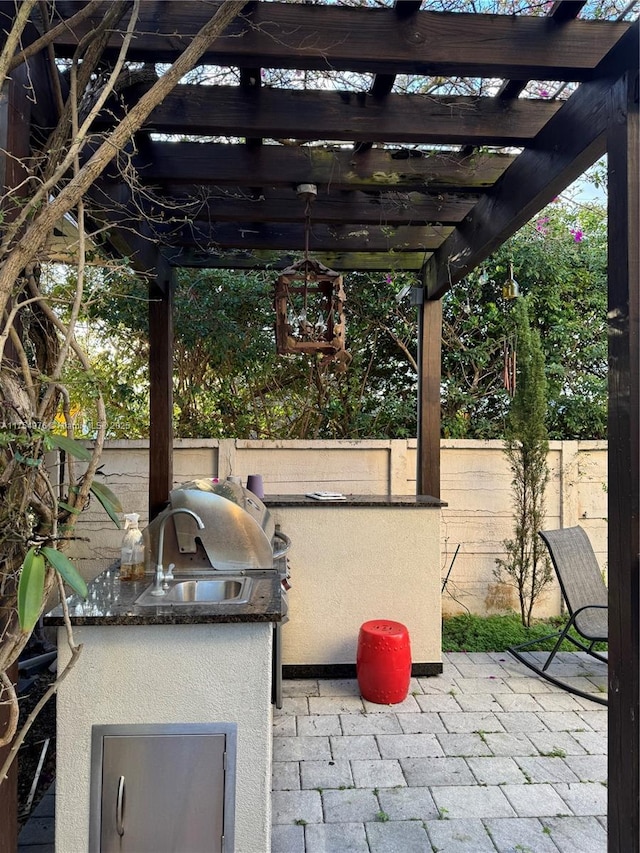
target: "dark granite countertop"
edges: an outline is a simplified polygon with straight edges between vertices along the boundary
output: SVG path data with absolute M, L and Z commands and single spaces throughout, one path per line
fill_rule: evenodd
M 249 601 L 244 604 L 219 603 L 191 605 L 183 604 L 176 606 L 161 604 L 154 606 L 138 606 L 133 603 L 152 581 L 151 575 L 138 582 L 120 582 L 117 564 L 97 577 L 88 587 L 88 596 L 85 601 L 75 594 L 67 600 L 72 624 L 89 626 L 126 625 L 178 625 L 212 623 L 279 622 L 284 618 L 284 605 L 279 574 L 274 571 L 253 571 L 249 573 L 253 580 L 252 591 Z M 63 625 L 62 607 L 59 605 L 45 616 L 45 625 Z
M 344 493 L 344 499 L 333 499 L 319 500 L 303 494 L 279 495 L 266 495 L 263 500 L 264 504 L 268 507 L 287 507 L 320 506 L 326 505 L 334 507 L 338 505 L 352 507 L 403 507 L 438 508 L 447 506 L 446 502 L 428 495 L 395 495 L 391 496 L 377 495 L 358 495 Z

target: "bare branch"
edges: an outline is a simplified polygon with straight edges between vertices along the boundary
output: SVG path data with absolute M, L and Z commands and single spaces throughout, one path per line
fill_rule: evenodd
M 90 49 L 82 58 L 82 64 L 78 67 L 82 45 L 78 46 L 71 71 L 71 91 L 56 128 L 47 141 L 46 150 L 50 153 L 43 180 L 39 184 L 37 190 L 32 190 L 24 201 L 22 208 L 12 220 L 3 237 L 2 244 L 2 251 L 9 251 L 12 243 L 23 227 L 42 206 L 45 211 L 47 201 L 73 163 L 86 138 L 78 136 L 77 125 L 71 135 L 71 142 L 67 144 L 70 128 L 74 128 L 73 119 L 74 111 L 77 111 L 79 94 L 85 89 L 100 58 L 108 37 L 109 28 L 122 16 L 127 4 L 123 1 L 112 5 L 98 29 L 92 32 Z M 137 6 L 131 21 L 137 20 Z M 61 161 L 57 160 L 60 152 L 65 152 Z M 129 31 L 125 40 L 128 47 L 130 37 Z
M 211 20 L 202 28 L 189 45 L 163 76 L 152 86 L 99 147 L 93 156 L 49 204 L 45 205 L 35 221 L 29 226 L 3 263 L 0 273 L 0 310 L 4 310 L 16 278 L 27 261 L 43 244 L 55 223 L 73 207 L 130 138 L 142 125 L 152 111 L 195 64 L 207 49 L 246 4 L 240 0 L 225 0 Z
M 8 74 L 12 71 L 44 48 L 52 45 L 56 38 L 63 33 L 72 28 L 86 18 L 91 16 L 101 4 L 101 0 L 90 0 L 87 4 L 76 13 L 56 26 L 48 30 L 45 34 L 14 56 L 10 61 L 8 67 Z
M 24 0 L 19 7 L 12 27 L 7 36 L 6 42 L 0 55 L 0 88 L 1 90 L 8 75 L 12 69 L 11 61 L 21 40 L 22 34 L 31 14 L 36 4 L 36 0 Z
M 0 672 L 0 683 L 2 686 L 2 692 L 7 693 L 7 699 L 0 704 L 7 704 L 9 707 L 9 718 L 7 722 L 5 731 L 0 738 L 0 747 L 3 747 L 10 743 L 15 735 L 17 728 L 19 716 L 19 711 L 18 700 L 14 684 L 5 672 Z M 4 775 L 0 774 L 0 781 L 4 779 Z

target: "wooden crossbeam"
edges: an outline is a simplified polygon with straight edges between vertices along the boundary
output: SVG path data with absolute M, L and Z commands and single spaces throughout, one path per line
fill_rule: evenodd
M 559 24 L 575 19 L 586 4 L 586 0 L 556 0 L 547 17 L 555 22 Z M 529 81 L 527 80 L 507 80 L 502 85 L 497 93 L 497 97 L 505 100 L 517 98 L 524 89 Z
M 400 252 L 431 251 L 439 247 L 453 229 L 449 226 L 435 226 L 415 227 L 411 226 L 389 227 L 355 225 L 334 227 L 312 223 L 309 238 L 310 251 L 373 252 L 395 251 Z M 214 223 L 207 227 L 194 223 L 159 232 L 159 239 L 163 245 L 177 245 L 219 249 L 231 248 L 252 250 L 256 249 L 294 251 L 302 251 L 304 244 L 304 223 L 275 224 L 243 223 Z
M 173 248 L 164 246 L 162 250 L 163 255 L 167 262 L 176 267 L 223 269 L 283 269 L 301 259 L 301 253 L 275 253 L 271 251 L 208 251 L 189 248 Z M 314 253 L 314 258 L 330 268 L 339 271 L 351 272 L 355 270 L 373 272 L 418 272 L 431 253 L 419 252 L 335 252 L 322 251 Z
M 605 136 L 609 119 L 608 94 L 617 77 L 627 69 L 637 67 L 639 51 L 639 23 L 635 22 L 599 70 L 603 76 L 579 87 L 537 137 L 534 146 L 521 154 L 492 191 L 483 196 L 470 215 L 451 235 L 436 254 L 437 273 L 428 292 L 429 298 L 437 298 L 460 280 L 598 159 L 605 152 Z
M 237 87 L 183 85 L 176 88 L 151 114 L 145 125 L 146 129 L 165 133 L 235 137 L 240 127 L 245 136 L 303 140 L 327 139 L 357 141 L 375 140 L 388 143 L 523 145 L 530 141 L 559 109 L 559 104 L 542 100 L 503 101 L 491 98 L 456 96 L 390 95 L 381 101 L 363 93 L 264 89 L 246 93 Z M 98 128 L 110 123 L 110 115 L 106 113 L 95 123 Z M 132 87 L 133 103 L 139 99 L 142 87 Z
M 139 152 L 134 159 L 140 181 L 150 184 L 175 183 L 213 185 L 290 187 L 305 182 L 315 183 L 321 191 L 329 186 L 333 190 L 370 190 L 397 189 L 402 191 L 423 189 L 466 192 L 491 186 L 514 160 L 514 156 L 505 154 L 475 153 L 467 156 L 452 152 L 423 152 L 407 149 L 389 150 L 378 148 L 356 155 L 350 150 L 328 147 L 265 145 L 257 151 L 250 151 L 241 145 L 188 142 L 162 142 L 139 139 Z
M 386 98 L 391 92 L 396 79 L 396 75 L 391 73 L 379 73 L 374 76 L 369 92 L 372 97 L 380 99 Z M 421 0 L 394 0 L 393 10 L 398 20 L 405 20 L 414 15 L 419 11 L 421 4 Z M 357 142 L 353 149 L 357 152 L 362 152 L 370 149 L 373 145 L 373 141 Z
M 311 212 L 313 222 L 330 224 L 355 223 L 370 225 L 425 225 L 435 222 L 443 224 L 458 223 L 470 212 L 477 200 L 477 195 L 428 195 L 416 192 L 375 194 L 357 191 L 322 195 L 322 193 L 313 201 Z M 182 217 L 213 222 L 291 222 L 302 218 L 304 208 L 294 190 L 270 189 L 253 197 L 249 191 L 216 189 L 207 193 L 197 187 L 166 186 L 166 203 L 150 205 L 149 212 L 153 219 L 163 213 L 166 218 Z
M 392 10 L 291 3 L 253 3 L 247 15 L 238 17 L 203 58 L 203 63 L 251 67 L 275 67 L 325 70 L 329 68 L 385 74 L 419 74 L 441 76 L 481 76 L 521 79 L 586 80 L 592 77 L 592 70 L 630 25 L 607 21 L 570 21 L 556 27 L 543 17 L 456 13 L 420 12 L 404 21 Z M 165 0 L 161 3 L 143 1 L 137 30 L 141 35 L 131 46 L 129 58 L 142 61 L 171 62 L 216 10 L 217 3 L 204 3 L 199 0 Z M 97 18 L 89 18 L 58 39 L 58 55 L 71 57 L 79 40 L 95 27 Z M 69 18 L 78 7 L 70 0 L 58 0 L 56 7 L 59 14 Z M 111 55 L 115 55 L 123 35 L 117 31 L 111 40 Z

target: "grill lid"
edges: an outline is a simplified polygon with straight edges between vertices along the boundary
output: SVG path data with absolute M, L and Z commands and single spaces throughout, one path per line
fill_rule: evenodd
M 238 571 L 248 569 L 273 569 L 273 553 L 272 542 L 275 526 L 269 511 L 258 497 L 242 486 L 229 481 L 217 482 L 206 479 L 199 479 L 181 485 L 170 493 L 170 506 L 151 522 L 147 528 L 150 552 L 157 562 L 157 544 L 160 525 L 170 509 L 185 508 L 194 511 L 202 520 L 205 529 L 199 530 L 190 515 L 178 513 L 166 522 L 163 565 L 174 562 L 177 570 L 206 570 L 212 567 L 219 571 Z M 203 560 L 203 551 L 210 565 Z

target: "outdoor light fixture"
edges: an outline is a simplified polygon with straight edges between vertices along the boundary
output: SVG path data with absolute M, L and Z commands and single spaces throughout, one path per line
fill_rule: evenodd
M 311 203 L 318 193 L 315 184 L 302 184 L 297 187 L 297 196 L 305 201 L 305 246 L 303 259 L 283 270 L 276 281 L 275 292 L 276 327 L 276 349 L 278 354 L 321 354 L 329 358 L 345 350 L 345 326 L 343 310 L 345 299 L 342 275 L 308 256 Z
M 520 295 L 519 286 L 513 275 L 513 264 L 512 261 L 509 265 L 509 276 L 503 284 L 502 287 L 502 295 L 504 299 L 510 300 L 516 298 Z

